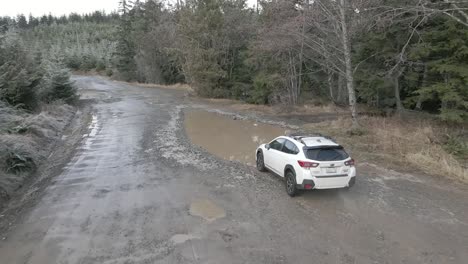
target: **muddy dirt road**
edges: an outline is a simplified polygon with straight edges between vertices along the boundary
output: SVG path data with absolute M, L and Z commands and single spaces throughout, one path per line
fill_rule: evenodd
M 281 179 L 266 173 L 258 173 L 249 166 L 221 159 L 190 144 L 184 130 L 184 112 L 189 113 L 191 108 L 212 110 L 209 106 L 195 105 L 185 98 L 182 91 L 136 87 L 108 81 L 97 77 L 76 77 L 77 82 L 88 97 L 97 98 L 88 132 L 73 157 L 36 204 L 0 241 L 0 264 L 17 263 L 47 264 L 56 263 L 297 263 L 468 263 L 468 193 L 466 187 L 459 187 L 441 180 L 383 170 L 369 164 L 360 164 L 358 184 L 349 191 L 316 191 L 305 193 L 294 199 L 287 197 Z

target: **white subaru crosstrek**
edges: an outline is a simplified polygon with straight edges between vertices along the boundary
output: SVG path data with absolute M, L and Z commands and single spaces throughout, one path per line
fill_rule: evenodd
M 311 136 L 289 135 L 291 136 L 281 136 L 275 139 L 268 144 L 263 144 L 258 147 L 256 151 L 256 165 L 258 170 L 263 171 L 269 170 L 280 176 L 285 178 L 286 192 L 291 196 L 295 196 L 299 190 L 346 188 L 352 187 L 355 184 L 356 172 L 354 161 L 346 152 L 341 145 L 338 144 L 330 138 L 321 135 Z

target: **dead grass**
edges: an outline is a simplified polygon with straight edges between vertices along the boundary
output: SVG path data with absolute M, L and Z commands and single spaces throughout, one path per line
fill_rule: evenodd
M 76 70 L 72 71 L 73 76 L 74 75 L 87 76 L 105 76 L 101 74 L 101 73 L 94 70 L 89 71 Z
M 189 92 L 193 92 L 193 89 L 187 84 L 181 84 L 181 83 L 169 85 L 153 84 L 141 83 L 135 82 L 129 83 L 132 85 L 148 88 L 158 88 L 169 89 L 185 91 Z
M 390 118 L 378 117 L 361 117 L 361 124 L 364 128 L 365 133 L 360 136 L 351 136 L 346 132 L 351 125 L 350 119 L 340 119 L 333 121 L 306 125 L 304 129 L 321 132 L 332 136 L 352 150 L 352 155 L 358 159 L 376 161 L 392 167 L 396 167 L 415 168 L 430 174 L 444 176 L 463 181 L 468 183 L 468 170 L 466 160 L 461 160 L 456 158 L 445 150 L 443 146 L 443 134 L 450 130 L 449 127 L 426 120 L 405 120 L 394 117 Z
M 119 83 L 123 84 L 136 86 L 148 88 L 156 88 L 169 89 L 185 91 L 187 92 L 194 93 L 194 92 L 193 88 L 188 85 L 189 84 L 178 83 L 170 85 L 156 84 L 151 83 L 129 82 L 122 81 L 106 76 L 99 72 L 93 71 L 89 71 L 85 72 L 81 71 L 75 71 L 72 73 L 76 75 L 87 76 L 98 76 L 105 79 Z
M 225 99 L 199 98 L 199 99 L 208 103 L 230 108 L 231 110 L 236 111 L 254 112 L 264 114 L 272 114 L 281 116 L 286 115 L 295 115 L 299 116 L 304 115 L 313 115 L 327 113 L 339 114 L 340 113 L 347 113 L 347 110 L 332 104 L 328 104 L 324 105 L 320 104 L 316 104 L 316 102 L 310 101 L 300 105 L 294 106 L 284 104 L 282 105 L 274 105 L 276 106 L 264 105 L 250 104 L 237 100 L 229 99 Z
M 168 89 L 183 90 L 189 92 L 194 92 L 193 88 L 191 87 L 187 84 L 183 84 L 179 83 L 180 84 L 166 85 L 154 85 L 154 86 L 163 88 Z

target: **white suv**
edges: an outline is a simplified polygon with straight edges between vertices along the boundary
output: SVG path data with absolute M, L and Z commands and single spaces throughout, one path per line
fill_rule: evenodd
M 309 136 L 292 135 L 288 136 L 280 136 L 268 144 L 261 144 L 256 151 L 256 161 L 257 169 L 261 171 L 269 170 L 285 178 L 287 194 L 291 196 L 295 196 L 299 190 L 322 189 L 343 188 L 352 187 L 355 183 L 356 170 L 354 165 L 354 161 L 345 151 L 342 147 L 330 138 L 321 135 Z

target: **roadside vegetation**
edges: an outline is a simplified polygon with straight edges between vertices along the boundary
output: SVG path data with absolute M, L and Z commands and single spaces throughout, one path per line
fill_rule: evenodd
M 119 13 L 108 14 L 100 12 L 84 15 L 30 17 L 0 18 L 0 27 L 6 31 L 17 30 L 34 59 L 36 51 L 55 63 L 76 71 L 92 71 L 124 81 L 165 85 L 188 84 L 199 96 L 211 98 L 227 98 L 260 105 L 286 105 L 299 108 L 312 102 L 328 109 L 347 110 L 350 117 L 318 129 L 328 129 L 331 135 L 343 133 L 342 137 L 351 143 L 366 142 L 363 152 L 384 153 L 382 159 L 411 163 L 420 169 L 461 179 L 466 178 L 467 156 L 468 88 L 468 4 L 460 1 L 380 0 L 358 1 L 351 0 L 279 1 L 259 1 L 257 6 L 250 8 L 245 0 L 196 0 L 171 2 L 165 1 L 123 1 L 119 2 Z
M 74 109 L 71 105 L 78 99 L 75 88 L 70 79 L 70 73 L 60 62 L 44 55 L 39 51 L 32 51 L 24 46 L 24 40 L 14 28 L 0 32 L 0 201 L 6 199 L 23 184 L 24 180 L 34 172 L 38 165 L 45 160 L 55 142 L 60 139 L 60 134 L 73 117 Z

